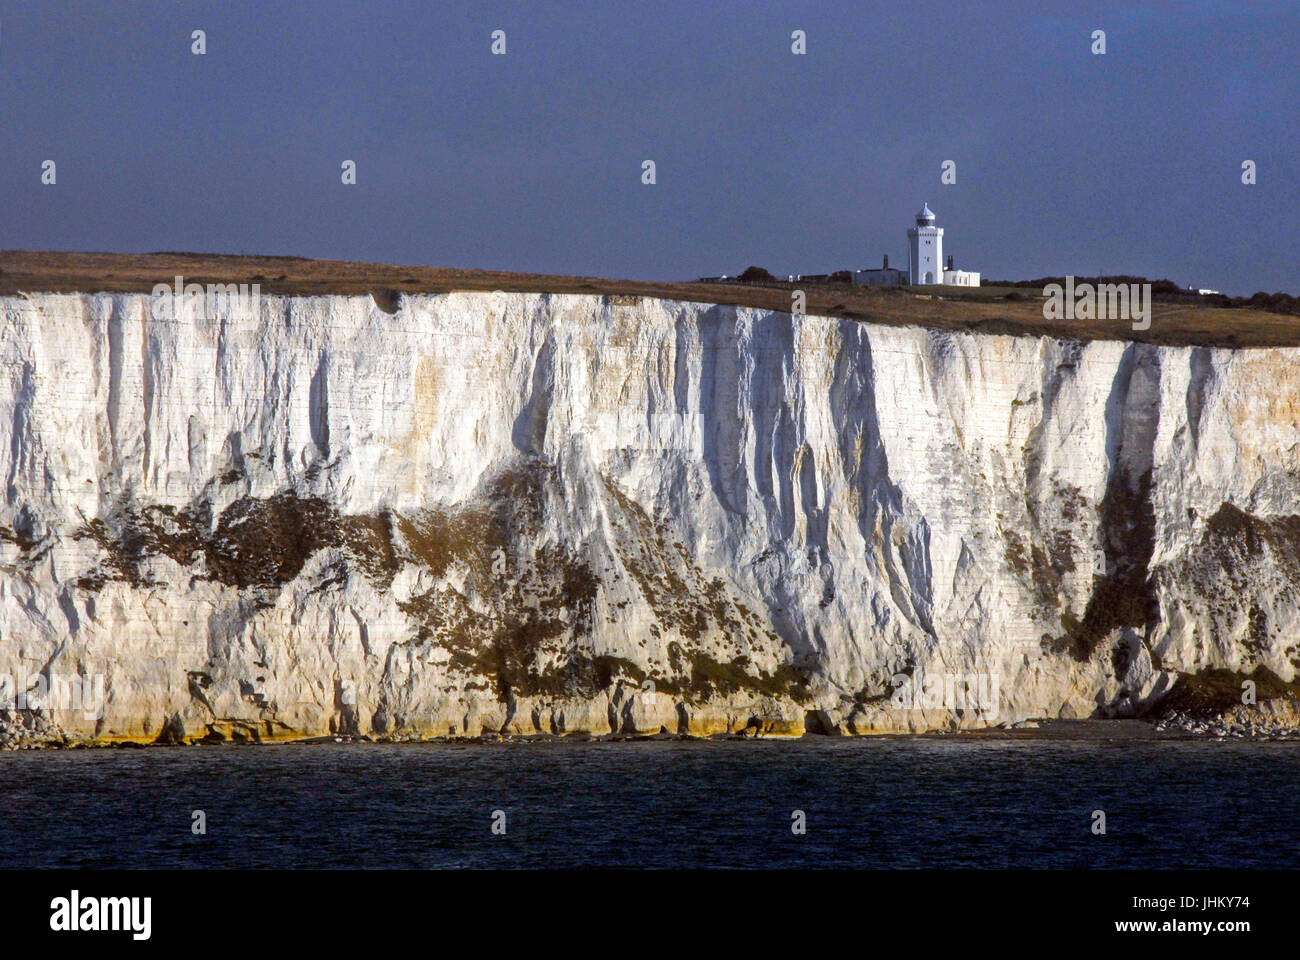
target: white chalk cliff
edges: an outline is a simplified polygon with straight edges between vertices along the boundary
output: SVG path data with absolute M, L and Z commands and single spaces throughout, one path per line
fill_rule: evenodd
M 1295 677 L 1300 620 L 1300 350 L 1187 348 L 944 332 L 696 303 L 579 295 L 456 293 L 401 297 L 391 313 L 366 296 L 262 297 L 259 315 L 153 320 L 148 294 L 31 295 L 0 297 L 0 675 L 103 677 L 103 710 L 47 714 L 69 736 L 115 739 L 309 736 L 333 732 L 395 737 L 492 733 L 942 730 L 1024 718 L 1131 715 L 1156 701 L 1186 675 L 1215 668 Z M 899 683 L 951 676 L 995 678 L 997 712 L 921 701 L 899 707 Z

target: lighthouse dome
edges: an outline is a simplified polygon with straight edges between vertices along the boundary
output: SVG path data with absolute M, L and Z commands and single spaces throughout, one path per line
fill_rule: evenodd
M 935 216 L 928 206 L 928 203 L 923 203 L 923 208 L 916 215 L 916 219 L 919 224 L 926 222 L 932 222 L 935 220 Z

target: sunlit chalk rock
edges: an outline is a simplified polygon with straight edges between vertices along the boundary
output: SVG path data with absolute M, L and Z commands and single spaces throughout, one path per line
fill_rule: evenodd
M 144 740 L 254 731 L 260 739 L 334 734 L 382 737 L 639 731 L 775 734 L 921 732 L 1046 717 L 1135 716 L 1207 669 L 1295 678 L 1291 640 L 1300 629 L 1300 469 L 1300 350 L 1219 349 L 958 333 L 646 298 L 490 293 L 402 296 L 382 310 L 370 296 L 263 297 L 257 314 L 154 320 L 148 296 L 88 293 L 0 297 L 0 676 L 101 681 L 97 702 L 42 706 L 59 736 Z M 899 676 L 996 679 L 996 711 L 947 700 L 890 706 Z M 629 699 L 650 680 L 666 703 L 644 707 Z
M 653 691 L 637 690 L 623 701 L 618 714 L 620 722 L 619 733 L 656 733 L 660 732 L 675 733 L 679 732 L 679 714 L 676 702 L 667 694 Z

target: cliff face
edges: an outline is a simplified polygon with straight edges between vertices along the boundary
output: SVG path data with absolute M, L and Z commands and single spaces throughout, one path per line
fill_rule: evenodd
M 1300 637 L 1300 350 L 1226 350 L 951 333 L 693 303 L 579 295 L 470 293 L 406 297 L 381 306 L 369 297 L 263 297 L 259 314 L 154 320 L 144 294 L 0 297 L 0 675 L 103 681 L 102 706 L 40 715 L 73 735 L 149 739 L 220 733 L 266 738 L 340 732 L 382 736 L 595 731 L 920 730 L 1041 716 L 1082 717 L 1136 712 L 1175 686 L 1179 674 L 1217 668 L 1294 678 Z M 0 720 L 34 722 L 11 709 Z

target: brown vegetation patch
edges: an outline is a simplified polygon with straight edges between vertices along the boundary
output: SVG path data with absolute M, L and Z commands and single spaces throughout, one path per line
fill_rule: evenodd
M 1205 558 L 1216 565 L 1215 578 L 1224 578 L 1236 588 L 1246 588 L 1250 581 L 1249 569 L 1262 558 L 1269 557 L 1291 583 L 1300 583 L 1300 515 L 1289 515 L 1264 519 L 1245 512 L 1230 503 L 1223 503 L 1207 522 L 1202 544 Z
M 340 543 L 340 532 L 336 513 L 320 498 L 300 498 L 291 493 L 282 493 L 265 500 L 246 497 L 234 502 L 223 512 L 206 550 L 209 573 L 221 582 L 240 587 L 281 585 L 295 578 L 311 555 L 323 548 Z
M 540 528 L 548 497 L 559 497 L 553 468 L 532 460 L 487 481 L 473 502 L 457 508 L 342 516 L 322 499 L 283 492 L 267 499 L 244 497 L 231 503 L 214 522 L 208 500 L 180 509 L 168 506 L 125 508 L 86 522 L 74 535 L 95 541 L 103 552 L 98 566 L 78 584 L 92 591 L 115 579 L 143 588 L 154 584 L 146 570 L 150 557 L 167 556 L 183 566 L 204 568 L 198 575 L 256 593 L 261 604 L 274 602 L 275 590 L 299 576 L 313 554 L 331 547 L 343 552 L 315 577 L 318 592 L 346 582 L 353 570 L 365 576 L 377 589 L 387 590 L 405 563 L 422 567 L 432 584 L 398 604 L 411 623 L 411 642 L 449 650 L 451 669 L 467 681 L 488 680 L 503 701 L 513 696 L 591 696 L 619 680 L 640 684 L 649 674 L 629 660 L 581 653 L 591 649 L 602 582 L 577 545 L 547 542 Z M 705 576 L 668 529 L 607 482 L 616 506 L 614 526 L 619 559 L 658 619 L 646 628 L 652 637 L 673 629 L 684 639 L 670 646 L 671 676 L 649 675 L 662 689 L 700 697 L 738 692 L 795 695 L 806 689 L 807 676 L 790 666 L 769 675 L 754 669 L 743 653 L 724 663 L 702 653 L 689 641 L 720 637 L 738 650 L 760 639 L 780 643 L 761 618 L 732 596 L 723 579 Z
M 767 628 L 762 619 L 733 597 L 722 579 L 705 575 L 694 562 L 683 544 L 675 539 L 667 522 L 650 516 L 643 508 L 620 490 L 616 484 L 606 479 L 605 487 L 617 503 L 627 523 L 620 531 L 620 560 L 663 627 L 675 630 L 688 640 L 698 640 L 711 630 L 717 630 L 731 637 L 757 639 L 760 633 L 775 644 L 780 639 Z

